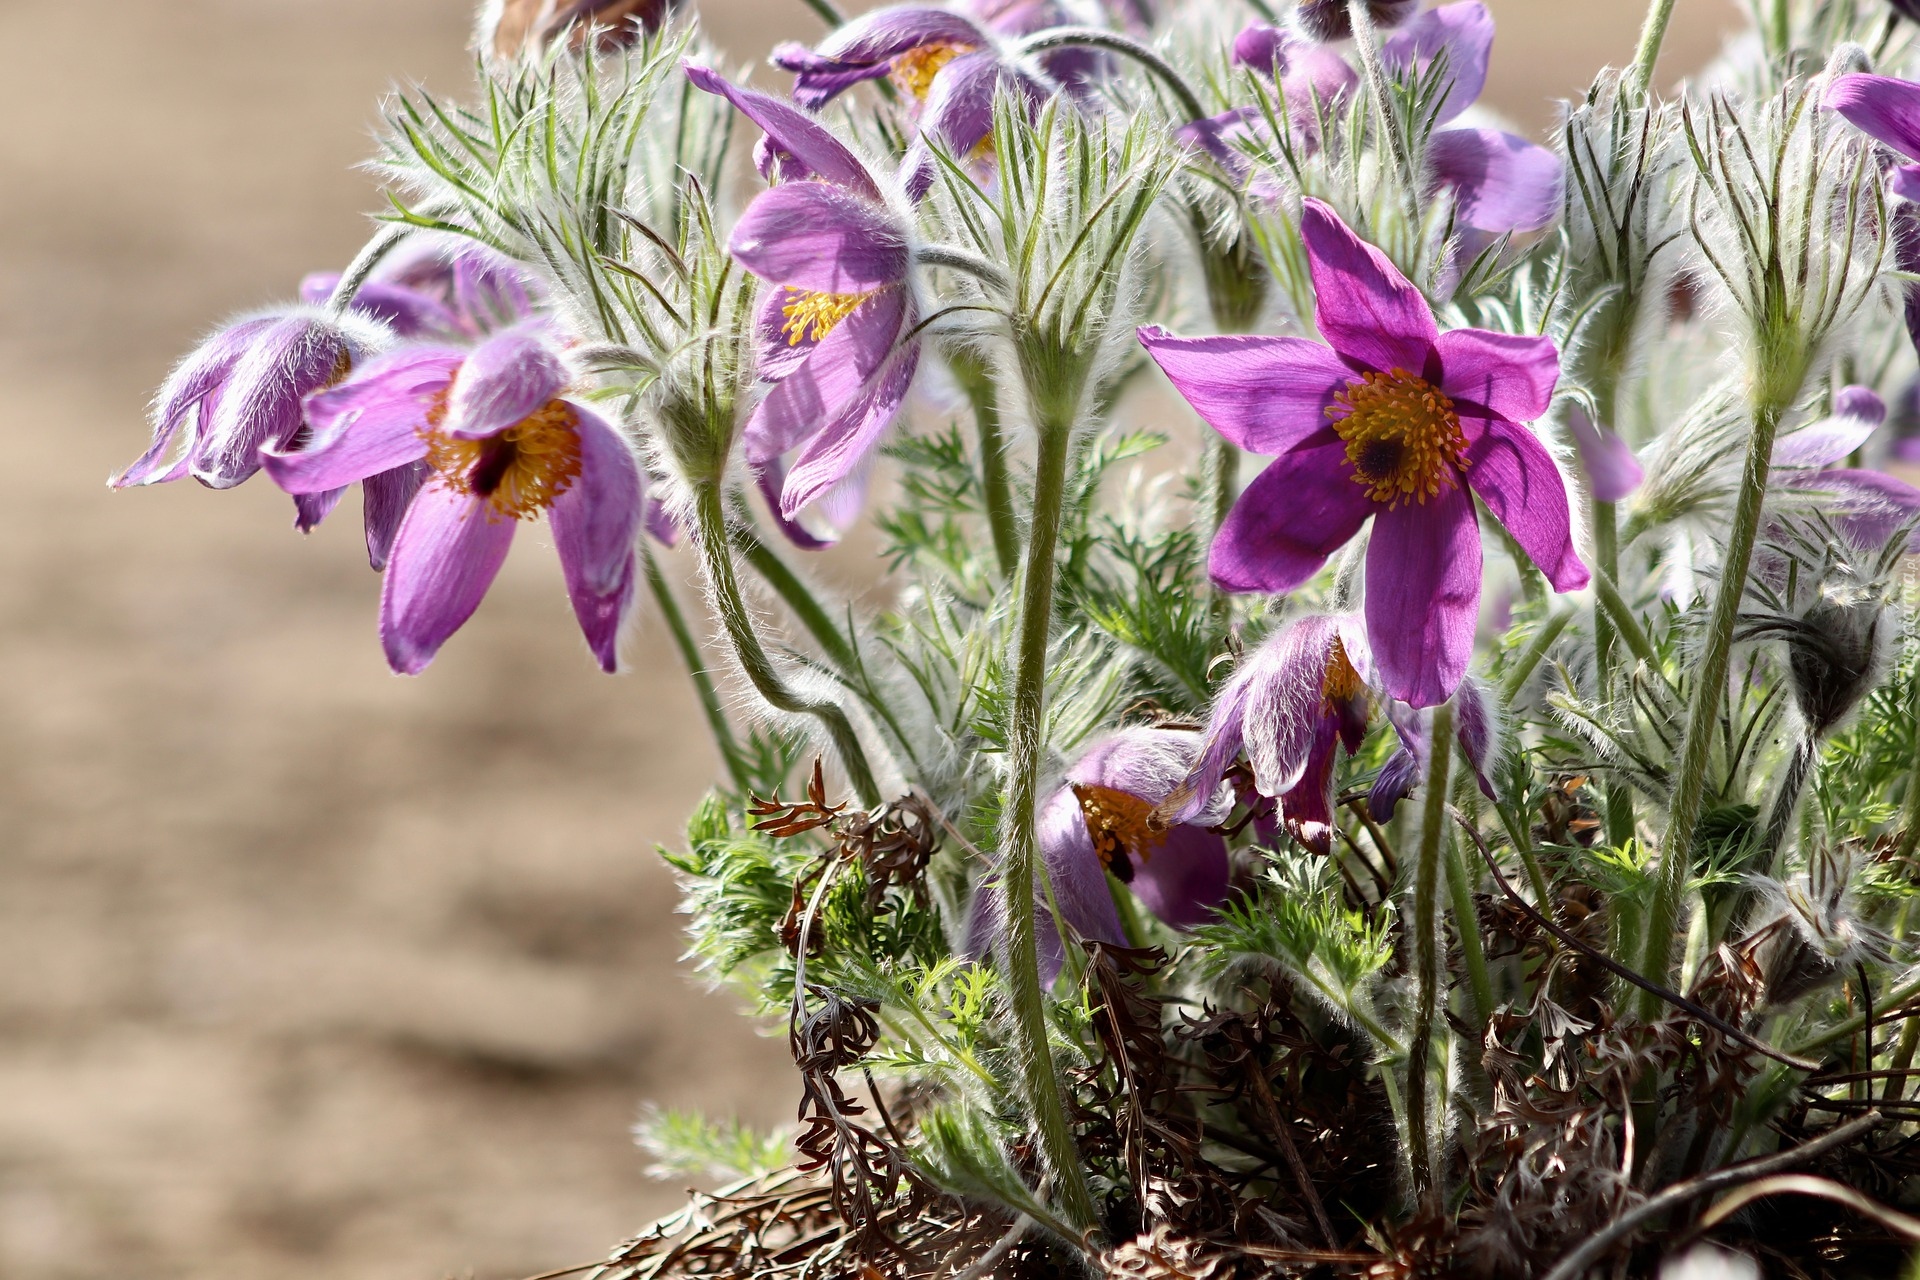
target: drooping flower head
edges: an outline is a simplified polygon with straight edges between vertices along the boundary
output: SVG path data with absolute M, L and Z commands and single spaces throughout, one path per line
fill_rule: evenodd
M 1826 515 L 1847 540 L 1860 550 L 1878 551 L 1920 512 L 1920 489 L 1883 471 L 1842 465 L 1863 449 L 1887 418 L 1887 405 L 1872 389 L 1856 385 L 1842 388 L 1835 396 L 1832 413 L 1779 438 L 1772 457 L 1779 482 L 1789 488 L 1821 495 Z M 1912 536 L 1915 551 L 1920 551 L 1920 532 Z
M 1389 695 L 1417 707 L 1437 705 L 1459 686 L 1470 656 L 1482 585 L 1482 549 L 1473 499 L 1478 496 L 1560 592 L 1584 588 L 1590 576 L 1574 550 L 1566 488 L 1550 455 L 1524 426 L 1546 413 L 1559 375 L 1558 355 L 1551 340 L 1467 329 L 1440 333 L 1425 298 L 1378 250 L 1358 239 L 1325 204 L 1309 199 L 1303 207 L 1301 231 L 1317 296 L 1316 322 L 1325 341 L 1265 336 L 1182 339 L 1150 326 L 1139 335 L 1149 352 L 1200 416 L 1230 441 L 1253 453 L 1279 455 L 1238 499 L 1211 548 L 1210 572 L 1227 591 L 1287 593 L 1307 582 L 1371 517 L 1365 608 L 1369 649 Z
M 918 310 L 909 284 L 912 230 L 865 163 L 816 121 L 786 102 L 732 85 L 710 70 L 689 64 L 687 74 L 696 87 L 725 97 L 764 130 L 777 155 L 783 181 L 751 202 L 733 232 L 729 248 L 736 261 L 765 284 L 758 322 L 760 375 L 773 385 L 743 431 L 747 462 L 760 471 L 788 465 L 778 507 L 786 519 L 858 475 L 902 409 L 919 363 Z
M 1300 0 L 1294 17 L 1298 27 L 1309 39 L 1323 43 L 1352 39 L 1354 34 L 1348 0 Z M 1367 8 L 1370 19 L 1377 28 L 1390 29 L 1404 23 L 1418 11 L 1420 0 L 1368 0 Z
M 1281 95 L 1289 126 L 1302 147 L 1310 153 L 1318 149 L 1321 112 L 1334 108 L 1358 87 L 1359 76 L 1339 54 L 1271 25 L 1256 23 L 1244 29 L 1234 42 L 1232 61 L 1273 81 Z M 1241 138 L 1258 137 L 1266 132 L 1266 113 L 1257 106 L 1241 106 L 1209 118 L 1188 123 L 1178 134 L 1182 142 L 1205 150 L 1236 181 L 1245 182 L 1249 167 L 1235 143 Z
M 610 50 L 634 42 L 642 32 L 657 31 L 679 5 L 679 0 L 488 0 L 481 11 L 475 46 L 492 58 L 507 63 L 524 53 L 536 51 L 564 37 L 575 52 L 584 47 L 589 31 L 594 32 L 599 49 Z
M 473 340 L 525 320 L 534 314 L 530 283 L 514 264 L 490 249 L 474 244 L 451 246 L 427 243 L 410 252 L 396 252 L 357 290 L 349 306 L 355 312 L 383 322 L 402 340 Z M 299 287 L 302 300 L 316 306 L 329 302 L 342 276 L 337 271 L 308 274 Z
M 354 367 L 391 343 L 391 333 L 378 322 L 356 314 L 336 315 L 319 307 L 299 306 L 232 322 L 201 345 L 175 369 L 157 395 L 152 411 L 154 436 L 148 452 L 109 483 L 116 488 L 169 482 L 190 476 L 212 489 L 238 486 L 259 470 L 261 449 L 290 447 L 304 431 L 303 398 L 343 380 Z M 305 530 L 326 513 L 319 501 L 297 504 L 297 523 Z
M 1069 769 L 1062 785 L 1044 803 L 1037 818 L 1040 852 L 1054 897 L 1068 925 L 1082 937 L 1117 944 L 1126 942 L 1107 877 L 1110 872 L 1160 919 L 1179 929 L 1205 922 L 1228 897 L 1229 863 L 1225 838 L 1208 828 L 1225 819 L 1228 802 L 1223 789 L 1190 805 L 1191 817 L 1167 823 L 1157 811 L 1191 771 L 1201 743 L 1193 733 L 1149 728 L 1122 729 L 1096 744 Z M 970 924 L 970 949 L 985 955 L 999 931 L 1002 886 L 990 884 L 977 894 Z M 1064 955 L 1057 928 L 1043 927 L 1039 933 L 1043 976 L 1049 982 L 1062 966 Z M 1046 925 L 1046 896 L 1035 886 L 1038 906 Z
M 815 111 L 847 89 L 885 76 L 914 108 L 917 131 L 903 164 L 912 193 L 923 194 L 935 174 L 928 143 L 935 140 L 957 156 L 970 157 L 991 139 L 994 95 L 1003 85 L 1036 106 L 1050 95 L 1052 74 L 1041 63 L 1017 57 L 989 25 L 952 10 L 904 5 L 877 9 L 848 22 L 812 49 L 793 43 L 779 45 L 772 54 L 775 65 L 795 73 L 794 101 Z M 1075 63 L 1062 69 L 1074 75 Z
M 1290 833 L 1306 847 L 1323 854 L 1330 851 L 1335 750 L 1341 744 L 1350 755 L 1358 750 L 1366 734 L 1371 702 L 1363 674 L 1366 657 L 1364 630 L 1356 617 L 1312 615 L 1292 621 L 1247 657 L 1213 702 L 1196 767 L 1169 800 L 1170 818 L 1190 822 L 1210 804 L 1233 762 L 1244 754 L 1251 767 L 1257 793 L 1279 802 L 1281 817 Z
M 418 674 L 474 612 L 503 563 L 518 524 L 547 512 L 576 617 L 603 670 L 615 670 L 619 629 L 635 595 L 635 540 L 643 516 L 644 478 L 631 448 L 617 430 L 567 393 L 572 379 L 547 334 L 535 323 L 498 333 L 470 353 L 446 347 L 411 347 L 378 359 L 313 404 L 314 436 L 299 451 L 266 454 L 268 473 L 292 494 L 333 492 L 357 481 L 412 485 L 384 573 L 380 626 L 389 666 L 401 674 Z
M 1391 708 L 1388 715 L 1402 743 L 1390 757 L 1377 777 L 1368 801 L 1371 812 L 1382 821 L 1391 820 L 1399 804 L 1427 779 L 1432 739 L 1432 712 L 1405 708 Z M 1488 773 L 1498 755 L 1498 716 L 1486 689 L 1472 678 L 1462 683 L 1453 696 L 1455 735 L 1465 763 L 1472 769 L 1481 792 L 1491 800 L 1495 795 Z
M 1583 409 L 1576 407 L 1569 412 L 1568 427 L 1580 467 L 1587 480 L 1591 495 L 1595 501 L 1614 503 L 1624 500 L 1639 488 L 1645 477 L 1644 470 L 1630 446 L 1610 428 L 1595 424 Z

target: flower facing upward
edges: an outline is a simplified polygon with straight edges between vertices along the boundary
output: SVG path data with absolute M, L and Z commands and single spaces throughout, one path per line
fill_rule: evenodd
M 1225 838 L 1208 828 L 1226 818 L 1226 792 L 1216 784 L 1212 793 L 1188 805 L 1192 816 L 1168 823 L 1157 811 L 1192 769 L 1200 743 L 1196 734 L 1171 730 L 1136 728 L 1119 731 L 1096 744 L 1069 770 L 1063 783 L 1043 804 L 1038 816 L 1040 853 L 1054 897 L 1068 925 L 1084 938 L 1119 944 L 1126 942 L 1107 877 L 1110 872 L 1160 919 L 1179 929 L 1205 922 L 1228 897 L 1229 862 Z M 991 883 L 977 894 L 970 923 L 970 950 L 985 955 L 998 932 L 1002 913 L 1001 887 Z M 1040 940 L 1043 977 L 1050 981 L 1062 967 L 1063 953 L 1057 929 L 1042 926 Z M 1046 917 L 1046 896 L 1035 886 L 1039 911 Z
M 1327 344 L 1287 337 L 1176 338 L 1157 328 L 1141 329 L 1142 342 L 1196 412 L 1227 439 L 1250 452 L 1279 455 L 1238 499 L 1211 548 L 1210 570 L 1216 583 L 1230 591 L 1286 593 L 1306 583 L 1371 517 L 1375 523 L 1367 555 L 1365 612 L 1369 647 L 1388 694 L 1419 708 L 1443 702 L 1463 679 L 1472 645 L 1481 590 L 1482 551 L 1473 498 L 1478 495 L 1559 591 L 1579 590 L 1590 576 L 1573 549 L 1567 492 L 1552 458 L 1522 423 L 1545 414 L 1558 378 L 1558 355 L 1550 340 L 1468 329 L 1440 333 L 1425 298 L 1375 249 L 1361 241 L 1321 201 L 1306 200 L 1300 226 L 1317 295 L 1317 324 Z
M 1289 623 L 1247 658 L 1215 699 L 1204 735 L 1204 747 L 1193 771 L 1167 802 L 1171 820 L 1190 821 L 1208 805 L 1234 761 L 1244 753 L 1253 770 L 1256 791 L 1279 802 L 1286 827 L 1304 846 L 1324 854 L 1330 850 L 1335 747 L 1342 744 L 1350 755 L 1358 750 L 1366 734 L 1371 702 L 1362 669 L 1366 662 L 1365 636 L 1357 617 L 1312 615 Z
M 786 102 L 732 85 L 708 69 L 689 65 L 686 73 L 696 86 L 725 97 L 767 133 L 784 180 L 752 201 L 734 229 L 729 248 L 736 261 L 765 284 L 758 324 L 760 375 L 773 386 L 744 429 L 747 462 L 762 473 L 784 466 L 787 455 L 797 450 L 781 489 L 780 514 L 787 519 L 859 475 L 885 433 L 899 416 L 919 363 L 919 342 L 911 335 L 919 315 L 909 284 L 911 231 L 866 165 L 816 121 Z
M 381 633 L 390 667 L 402 674 L 418 674 L 475 610 L 503 563 L 518 523 L 547 513 L 576 617 L 603 670 L 616 669 L 618 630 L 634 598 L 635 540 L 643 518 L 643 474 L 626 440 L 597 414 L 564 394 L 570 379 L 542 330 L 531 324 L 503 331 L 469 353 L 438 347 L 407 348 L 373 362 L 313 404 L 314 436 L 301 450 L 264 456 L 271 478 L 292 494 L 324 492 L 398 472 L 416 477 L 393 541 L 382 592 Z

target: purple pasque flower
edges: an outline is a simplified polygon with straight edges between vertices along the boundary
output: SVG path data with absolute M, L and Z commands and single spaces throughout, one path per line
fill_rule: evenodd
M 341 381 L 354 367 L 391 343 L 391 333 L 379 323 L 358 315 L 337 315 L 318 307 L 295 306 L 234 321 L 205 341 L 174 369 L 156 397 L 152 412 L 154 435 L 148 451 L 108 484 L 115 488 L 170 482 L 190 476 L 211 488 L 226 489 L 242 483 L 259 470 L 262 449 L 289 447 L 304 431 L 303 398 Z M 296 502 L 298 526 L 311 528 L 332 504 L 315 494 L 305 502 Z
M 986 23 L 948 9 L 900 5 L 873 10 L 843 25 L 812 50 L 792 42 L 777 46 L 772 59 L 775 65 L 795 73 L 794 101 L 815 111 L 848 88 L 886 76 L 916 111 L 916 135 L 902 163 L 913 195 L 923 194 L 932 180 L 935 166 L 927 144 L 936 140 L 958 157 L 970 157 L 991 141 L 994 94 L 1003 84 L 1036 106 L 1054 90 L 1040 64 L 1017 57 Z
M 626 439 L 594 411 L 566 395 L 571 377 L 544 329 L 532 323 L 498 333 L 469 353 L 442 347 L 410 347 L 376 360 L 312 405 L 315 433 L 299 451 L 266 454 L 266 466 L 277 484 L 295 494 L 334 491 L 356 481 L 367 482 L 370 507 L 377 482 L 412 483 L 384 574 L 380 626 L 388 663 L 399 674 L 417 674 L 475 611 L 504 560 L 518 524 L 547 511 L 575 616 L 604 671 L 616 669 L 618 632 L 635 596 L 635 543 L 645 506 L 642 471 Z
M 866 164 L 813 118 L 776 98 L 732 85 L 710 70 L 689 64 L 687 74 L 696 86 L 726 98 L 767 133 L 782 174 L 782 182 L 755 198 L 734 229 L 728 248 L 737 262 L 765 284 L 757 324 L 760 377 L 772 386 L 742 433 L 747 462 L 759 472 L 787 468 L 777 509 L 785 520 L 860 474 L 903 408 L 920 359 L 919 312 L 910 283 L 912 230 L 907 217 L 887 197 Z
M 1365 635 L 1358 617 L 1313 615 L 1293 620 L 1246 658 L 1213 702 L 1204 736 L 1204 746 L 1192 772 L 1167 804 L 1174 821 L 1192 821 L 1208 806 L 1233 763 L 1244 754 L 1252 770 L 1256 792 L 1279 803 L 1281 817 L 1296 841 L 1323 855 L 1331 851 L 1335 749 L 1342 744 L 1350 756 L 1359 750 L 1367 730 L 1371 700 L 1362 669 L 1366 661 Z
M 1644 481 L 1644 470 L 1630 446 L 1611 428 L 1595 424 L 1584 410 L 1575 405 L 1568 413 L 1568 429 L 1580 467 L 1586 478 L 1592 498 L 1600 502 L 1617 503 L 1632 495 Z
M 1043 802 L 1038 817 L 1039 849 L 1053 897 L 1067 923 L 1080 937 L 1118 944 L 1127 942 L 1107 879 L 1109 871 L 1162 921 L 1182 930 L 1207 921 L 1228 896 L 1230 868 L 1226 840 L 1211 828 L 1228 816 L 1228 792 L 1222 788 L 1192 804 L 1190 817 L 1168 823 L 1157 811 L 1192 771 L 1201 740 L 1191 732 L 1131 727 L 1096 742 L 1068 771 L 1062 785 Z M 1002 918 L 1002 886 L 990 884 L 977 893 L 970 923 L 970 949 L 976 954 L 988 953 Z M 1043 926 L 1039 939 L 1043 976 L 1049 983 L 1062 967 L 1064 953 L 1057 929 Z M 1039 912 L 1048 918 L 1047 898 L 1035 885 Z
M 1822 98 L 1822 106 L 1841 115 L 1863 132 L 1908 159 L 1920 161 L 1920 84 L 1871 73 L 1851 73 L 1833 77 Z M 1920 202 L 1920 162 L 1893 166 L 1887 173 L 1888 190 L 1906 201 Z
M 1565 166 L 1555 153 L 1516 135 L 1497 130 L 1470 128 L 1436 128 L 1429 139 L 1427 158 L 1433 183 L 1454 193 L 1456 219 L 1461 225 L 1486 237 L 1537 231 L 1551 224 L 1562 206 Z M 1403 77 L 1425 77 L 1436 62 L 1442 63 L 1444 80 L 1435 125 L 1447 125 L 1477 102 L 1487 81 L 1495 30 L 1493 18 L 1480 0 L 1462 0 L 1420 12 L 1382 44 L 1381 56 L 1387 67 Z
M 469 243 L 450 245 L 429 243 L 387 260 L 357 291 L 349 306 L 354 312 L 385 323 L 399 339 L 411 341 L 473 340 L 528 319 L 534 313 L 529 281 L 511 261 L 487 247 Z M 329 302 L 342 276 L 336 271 L 309 274 L 300 285 L 301 300 L 317 306 Z
M 1308 38 L 1323 43 L 1353 39 L 1354 32 L 1348 0 L 1300 0 L 1295 15 L 1295 22 Z M 1369 0 L 1367 7 L 1370 18 L 1376 28 L 1389 29 L 1400 25 L 1417 13 L 1421 0 Z
M 1920 489 L 1883 471 L 1841 466 L 1863 448 L 1887 418 L 1887 405 L 1877 393 L 1864 386 L 1850 385 L 1836 393 L 1832 413 L 1778 439 L 1772 458 L 1779 482 L 1791 488 L 1825 494 L 1824 509 L 1836 528 L 1854 545 L 1864 550 L 1879 550 L 1920 512 Z M 1912 535 L 1913 549 L 1920 552 L 1920 531 Z
M 1378 250 L 1358 239 L 1324 203 L 1308 199 L 1300 223 L 1317 297 L 1317 324 L 1326 343 L 1291 337 L 1237 336 L 1181 339 L 1152 326 L 1139 331 L 1146 348 L 1202 419 L 1243 450 L 1278 456 L 1238 499 L 1210 549 L 1210 573 L 1227 591 L 1287 593 L 1314 577 L 1330 555 L 1374 519 L 1366 566 L 1367 643 L 1388 694 L 1419 708 L 1440 703 L 1461 683 L 1470 656 L 1482 584 L 1482 552 L 1474 500 L 1477 494 L 1560 592 L 1584 588 L 1590 575 L 1573 548 L 1568 495 L 1553 458 L 1524 426 L 1546 413 L 1559 375 L 1558 355 L 1551 340 L 1468 329 L 1440 333 L 1427 301 Z
M 1383 766 L 1369 795 L 1369 811 L 1382 821 L 1391 821 L 1397 806 L 1425 780 L 1428 771 L 1432 738 L 1431 712 L 1391 707 L 1387 713 L 1402 743 Z M 1498 754 L 1499 730 L 1498 715 L 1487 691 L 1477 680 L 1465 679 L 1453 696 L 1456 739 L 1483 795 L 1492 800 L 1496 796 L 1488 775 Z
M 1234 42 L 1233 61 L 1272 80 L 1279 89 L 1290 127 L 1308 154 L 1318 149 L 1321 112 L 1342 102 L 1360 83 L 1356 71 L 1336 53 L 1271 25 L 1256 23 L 1243 30 Z M 1258 138 L 1268 132 L 1266 113 L 1257 106 L 1242 106 L 1184 126 L 1177 135 L 1183 143 L 1203 149 L 1236 181 L 1245 181 L 1249 167 L 1235 143 L 1242 138 Z

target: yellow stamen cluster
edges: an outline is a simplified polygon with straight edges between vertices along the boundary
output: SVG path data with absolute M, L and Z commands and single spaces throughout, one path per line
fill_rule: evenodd
M 942 42 L 916 47 L 898 55 L 893 61 L 889 70 L 889 78 L 902 94 L 917 102 L 924 102 L 930 91 L 933 80 L 941 69 L 956 57 L 969 51 L 968 47 L 957 44 Z
M 791 346 L 796 346 L 810 336 L 815 343 L 823 339 L 872 294 L 866 293 L 838 294 L 789 288 L 782 312 L 785 319 L 782 331 Z
M 1072 787 L 1083 814 L 1089 835 L 1103 864 L 1125 883 L 1132 880 L 1134 858 L 1143 863 L 1167 840 L 1168 827 L 1153 805 L 1130 793 L 1100 786 L 1074 783 Z
M 1323 678 L 1323 709 L 1330 714 L 1343 703 L 1348 703 L 1361 695 L 1364 686 L 1361 677 L 1351 661 L 1340 637 L 1335 636 L 1331 645 Z
M 1369 498 L 1393 508 L 1408 500 L 1422 504 L 1451 487 L 1466 464 L 1464 454 L 1466 444 L 1452 400 L 1425 380 L 1398 368 L 1389 373 L 1369 372 L 1338 394 L 1326 411 L 1336 433 L 1346 442 L 1346 457 L 1355 470 L 1354 480 L 1368 489 Z
M 581 445 L 575 411 L 563 401 L 555 400 L 495 437 L 476 440 L 461 439 L 430 428 L 426 435 L 428 446 L 427 463 L 450 489 L 487 498 L 493 517 L 531 520 L 570 488 L 581 471 Z M 437 428 L 444 405 L 429 413 L 429 421 Z

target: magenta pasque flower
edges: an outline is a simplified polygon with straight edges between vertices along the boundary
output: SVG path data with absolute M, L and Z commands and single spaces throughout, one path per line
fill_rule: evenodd
M 1229 861 L 1225 838 L 1209 829 L 1227 817 L 1227 793 L 1218 787 L 1187 805 L 1188 816 L 1168 824 L 1156 812 L 1192 771 L 1201 740 L 1193 733 L 1149 728 L 1122 729 L 1093 746 L 1069 769 L 1062 785 L 1043 803 L 1038 816 L 1039 848 L 1053 896 L 1067 924 L 1083 938 L 1118 944 L 1126 941 L 1108 882 L 1109 871 L 1161 920 L 1183 930 L 1206 921 L 1228 897 Z M 990 883 L 977 894 L 969 925 L 970 951 L 986 955 L 1000 931 L 1003 887 Z M 1050 982 L 1062 966 L 1064 950 L 1047 914 L 1046 897 L 1035 888 L 1043 924 L 1039 938 L 1043 977 Z
M 1473 497 L 1479 496 L 1559 592 L 1580 589 L 1590 576 L 1573 548 L 1567 491 L 1552 458 L 1523 424 L 1546 413 L 1560 372 L 1551 340 L 1468 329 L 1440 333 L 1426 299 L 1381 253 L 1355 236 L 1324 203 L 1307 200 L 1300 227 L 1317 296 L 1316 322 L 1325 341 L 1266 336 L 1181 339 L 1156 328 L 1141 329 L 1141 341 L 1196 412 L 1227 439 L 1252 453 L 1279 455 L 1238 499 L 1210 550 L 1214 582 L 1229 591 L 1287 593 L 1308 581 L 1371 517 L 1374 526 L 1367 555 L 1365 613 L 1369 646 L 1388 694 L 1419 708 L 1443 702 L 1460 683 L 1471 653 L 1482 583 L 1482 550 Z
M 633 601 L 636 538 L 643 517 L 644 483 L 639 463 L 622 434 L 586 406 L 565 395 L 571 379 L 549 338 L 536 323 L 503 331 L 469 353 L 442 347 L 412 347 L 383 356 L 310 404 L 313 437 L 300 451 L 265 454 L 271 478 L 291 493 L 320 493 L 367 480 L 370 504 L 381 477 L 414 477 L 385 572 L 379 625 L 389 665 L 401 674 L 417 674 L 477 608 L 504 561 L 518 524 L 546 511 L 577 620 L 603 670 L 615 670 L 619 628 Z
M 728 247 L 737 262 L 766 285 L 758 319 L 759 376 L 773 385 L 742 433 L 747 462 L 762 473 L 785 466 L 778 511 L 788 519 L 859 475 L 904 405 L 919 363 L 918 310 L 910 286 L 911 228 L 863 161 L 811 117 L 780 100 L 732 85 L 707 68 L 689 65 L 686 73 L 696 86 L 726 98 L 764 130 L 779 159 L 781 183 L 753 200 L 735 228 Z
M 1367 731 L 1371 702 L 1364 675 L 1367 648 L 1360 620 L 1350 615 L 1311 615 L 1289 622 L 1243 661 L 1213 702 L 1204 736 L 1205 745 L 1192 772 L 1169 801 L 1171 819 L 1190 822 L 1210 804 L 1229 768 L 1244 754 L 1253 772 L 1255 790 L 1280 804 L 1280 815 L 1290 833 L 1306 847 L 1323 854 L 1330 851 L 1336 746 L 1343 745 L 1350 756 L 1359 750 Z

